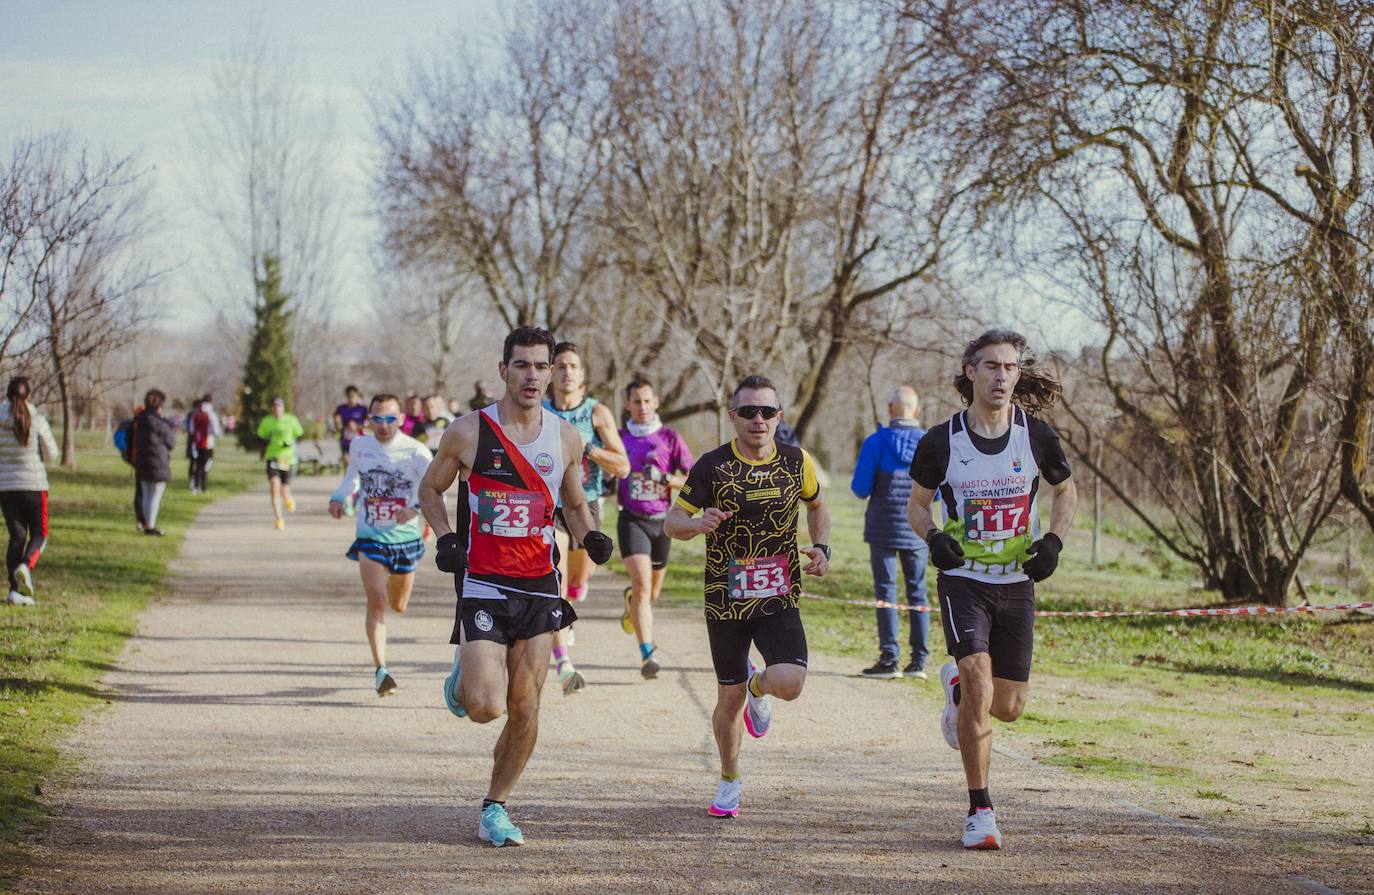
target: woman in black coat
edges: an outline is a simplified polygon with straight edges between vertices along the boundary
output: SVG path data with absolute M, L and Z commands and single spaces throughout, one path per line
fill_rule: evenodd
M 145 398 L 145 410 L 134 419 L 134 463 L 141 503 L 143 530 L 145 534 L 161 536 L 165 533 L 156 524 L 161 500 L 167 483 L 171 477 L 171 454 L 176 438 L 175 427 L 159 413 L 167 398 L 161 390 L 149 390 Z

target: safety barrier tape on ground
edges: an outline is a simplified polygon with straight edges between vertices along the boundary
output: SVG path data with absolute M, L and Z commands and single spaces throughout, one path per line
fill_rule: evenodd
M 1069 611 L 1037 610 L 1035 615 L 1041 617 L 1079 618 L 1200 617 L 1250 616 L 1363 610 L 1374 609 L 1374 602 L 1360 602 L 1322 605 L 1301 605 L 1288 607 L 1254 606 L 1170 609 L 1156 610 L 1085 610 Z M 868 608 L 888 608 L 918 612 L 939 612 L 939 606 L 899 604 L 885 601 L 846 599 L 803 593 L 803 597 L 807 599 Z

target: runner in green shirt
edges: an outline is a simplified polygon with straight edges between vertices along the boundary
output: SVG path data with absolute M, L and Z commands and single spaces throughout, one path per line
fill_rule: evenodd
M 286 412 L 283 398 L 277 397 L 272 400 L 272 415 L 262 418 L 257 430 L 257 436 L 267 442 L 263 452 L 270 489 L 270 493 L 275 529 L 284 529 L 282 510 L 283 504 L 287 512 L 294 512 L 295 502 L 291 494 L 290 483 L 296 469 L 295 442 L 305 433 L 297 416 Z

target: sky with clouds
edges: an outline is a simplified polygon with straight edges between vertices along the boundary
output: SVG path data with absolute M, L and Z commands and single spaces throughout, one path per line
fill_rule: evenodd
M 460 34 L 479 45 L 495 41 L 500 26 L 498 5 L 490 0 L 385 0 L 296 0 L 260 6 L 208 0 L 0 0 L 0 151 L 5 155 L 15 139 L 65 128 L 76 140 L 121 156 L 137 152 L 142 165 L 152 169 L 154 202 L 162 224 L 155 238 L 173 268 L 167 283 L 168 323 L 190 327 L 209 319 L 209 307 L 185 279 L 197 266 L 183 248 L 208 241 L 212 229 L 188 202 L 184 186 L 193 169 L 187 125 L 199 99 L 210 93 L 213 68 L 236 41 L 243 41 L 257 21 L 276 45 L 291 51 L 303 70 L 309 95 L 328 99 L 336 113 L 342 162 L 357 175 L 348 185 L 350 210 L 342 228 L 346 247 L 346 294 L 340 296 L 335 316 L 346 320 L 364 315 L 371 288 L 368 255 L 377 236 L 366 210 L 366 175 L 371 147 L 365 91 L 383 78 L 403 70 L 411 53 L 428 50 L 446 35 Z

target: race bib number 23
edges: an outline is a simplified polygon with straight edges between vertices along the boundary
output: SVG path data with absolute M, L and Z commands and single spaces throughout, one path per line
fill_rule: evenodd
M 480 531 L 497 537 L 522 538 L 537 535 L 542 528 L 545 511 L 545 500 L 538 493 L 524 492 L 482 491 L 478 498 L 478 519 Z

